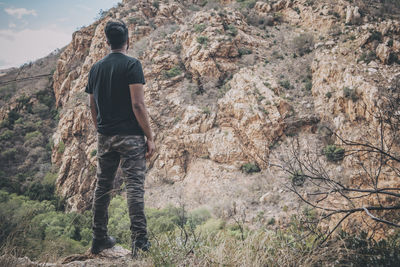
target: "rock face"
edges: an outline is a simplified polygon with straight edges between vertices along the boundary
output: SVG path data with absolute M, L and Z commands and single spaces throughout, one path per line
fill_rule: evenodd
M 361 22 L 361 15 L 357 6 L 347 6 L 346 13 L 346 24 L 356 24 Z
M 92 25 L 74 33 L 72 41 L 60 57 L 54 77 L 54 87 L 57 104 L 62 110 L 58 127 L 54 137 L 53 161 L 60 169 L 57 184 L 58 192 L 66 198 L 68 210 L 84 210 L 90 208 L 93 190 L 95 186 L 96 139 L 84 90 L 90 67 L 108 53 L 103 32 L 106 21 L 112 18 L 122 19 L 128 24 L 131 43 L 128 54 L 141 60 L 146 78 L 145 97 L 156 138 L 157 152 L 148 163 L 146 201 L 150 205 L 159 207 L 185 196 L 190 206 L 210 205 L 217 199 L 225 198 L 250 206 L 261 201 L 261 205 L 272 205 L 267 189 L 249 190 L 247 197 L 238 189 L 231 189 L 236 195 L 227 192 L 229 181 L 238 180 L 241 187 L 253 186 L 261 176 L 250 176 L 239 170 L 244 163 L 256 164 L 278 185 L 285 177 L 269 169 L 271 158 L 279 158 L 275 148 L 292 135 L 313 136 L 318 122 L 329 123 L 346 137 L 363 138 L 362 127 L 375 122 L 370 113 L 375 110 L 379 84 L 400 72 L 399 65 L 392 59 L 399 53 L 398 22 L 392 21 L 386 24 L 371 23 L 350 29 L 343 23 L 363 23 L 357 7 L 348 7 L 346 0 L 334 5 L 320 3 L 310 7 L 306 1 L 276 1 L 273 5 L 258 1 L 252 8 L 252 14 L 261 18 L 276 16 L 275 27 L 265 26 L 260 21 L 255 24 L 228 1 L 219 7 L 219 11 L 203 9 L 193 11 L 180 2 L 153 4 L 149 1 L 124 1 L 121 5 L 110 10 L 106 16 Z M 316 45 L 304 44 L 304 33 L 325 40 Z M 367 63 L 365 58 L 358 58 L 369 49 L 375 51 L 377 58 Z M 346 98 L 343 93 L 344 86 L 354 90 L 359 100 Z M 298 51 L 306 45 L 311 47 L 304 57 L 298 57 Z

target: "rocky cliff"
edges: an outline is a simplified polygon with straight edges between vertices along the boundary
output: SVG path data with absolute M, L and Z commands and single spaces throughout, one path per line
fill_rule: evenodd
M 321 125 L 328 125 L 346 138 L 363 140 L 367 129 L 378 123 L 372 115 L 379 107 L 379 88 L 388 87 L 400 73 L 400 23 L 396 18 L 381 18 L 362 11 L 350 1 L 314 1 L 304 0 L 284 1 L 123 1 L 118 7 L 112 8 L 99 21 L 74 33 L 72 41 L 60 56 L 53 78 L 57 106 L 61 109 L 59 124 L 53 137 L 54 147 L 51 160 L 59 167 L 57 190 L 66 200 L 68 210 L 84 210 L 90 208 L 93 190 L 95 186 L 96 136 L 92 125 L 86 96 L 84 92 L 90 67 L 108 53 L 103 29 L 109 19 L 121 19 L 129 26 L 130 42 L 129 54 L 141 60 L 146 78 L 145 97 L 156 138 L 157 152 L 148 162 L 148 168 L 145 197 L 147 205 L 157 207 L 184 200 L 189 207 L 205 205 L 224 215 L 232 205 L 242 205 L 253 215 L 260 211 L 284 217 L 287 211 L 298 208 L 298 199 L 280 185 L 287 181 L 287 175 L 269 166 L 277 162 L 290 140 L 298 136 L 303 146 L 320 148 L 326 143 L 318 130 Z M 333 165 L 332 170 L 353 177 L 353 163 L 345 160 L 341 166 Z M 262 171 L 252 175 L 242 171 L 244 166 L 254 166 Z

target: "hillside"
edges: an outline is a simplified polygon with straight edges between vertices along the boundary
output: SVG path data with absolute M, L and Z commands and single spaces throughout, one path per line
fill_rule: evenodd
M 0 178 L 1 188 L 11 192 L 28 195 L 36 199 L 53 199 L 54 185 L 56 177 L 56 170 L 51 167 L 51 155 L 52 147 L 51 136 L 55 130 L 57 124 L 58 114 L 54 104 L 54 96 L 52 84 L 52 77 L 60 52 L 55 52 L 33 63 L 26 64 L 19 68 L 12 69 L 0 76 L 0 119 L 1 123 L 0 132 L 0 146 L 1 150 L 0 161 Z
M 50 200 L 54 208 L 39 207 L 40 212 L 68 212 L 75 215 L 56 223 L 75 226 L 74 234 L 64 232 L 73 252 L 81 252 L 88 244 L 89 214 L 95 182 L 96 154 L 96 137 L 84 91 L 91 66 L 108 53 L 103 28 L 109 19 L 121 19 L 128 25 L 131 44 L 128 54 L 142 61 L 146 81 L 145 98 L 156 140 L 157 152 L 148 162 L 145 199 L 151 224 L 162 249 L 176 249 L 176 255 L 164 256 L 161 248 L 137 264 L 218 265 L 257 266 L 277 263 L 306 265 L 331 263 L 337 251 L 344 254 L 342 264 L 346 264 L 354 257 L 332 243 L 313 251 L 311 244 L 316 236 L 303 236 L 307 229 L 295 223 L 298 218 L 315 219 L 317 213 L 310 212 L 301 197 L 336 207 L 396 204 L 399 184 L 400 144 L 396 129 L 386 125 L 375 115 L 387 112 L 388 101 L 400 92 L 400 33 L 399 6 L 396 1 L 312 1 L 308 0 L 250 1 L 241 0 L 143 1 L 125 0 L 117 6 L 107 11 L 93 24 L 74 32 L 71 43 L 58 54 L 53 54 L 28 66 L 10 70 L 0 76 L 0 143 L 2 151 L 0 165 L 1 189 L 29 197 L 30 201 Z M 395 195 L 381 197 L 371 193 L 364 199 L 354 193 L 335 192 L 320 200 L 316 200 L 321 184 L 305 180 L 303 172 L 332 177 L 338 183 L 361 190 L 370 188 L 368 173 L 384 177 L 379 186 L 396 189 Z M 158 236 L 174 223 L 179 226 L 181 208 L 189 214 L 183 219 L 206 232 L 223 231 L 215 240 L 206 235 L 203 247 L 198 248 L 195 234 L 191 232 L 189 246 L 170 245 L 171 238 Z M 355 212 L 351 219 L 343 222 L 343 229 L 354 235 L 356 227 L 379 240 L 398 233 L 380 224 L 369 230 L 374 220 Z M 347 140 L 375 145 L 382 139 L 383 150 L 394 156 L 387 166 L 368 154 L 358 155 L 337 136 Z M 127 244 L 123 223 L 126 219 L 121 200 L 118 195 L 112 202 L 112 222 L 120 244 Z M 347 148 L 340 159 L 330 160 L 328 149 L 336 150 L 340 146 Z M 323 228 L 333 229 L 341 217 L 333 216 L 319 225 Z M 117 172 L 115 195 L 124 194 L 124 184 Z M 268 241 L 275 256 L 258 253 Z M 365 244 L 379 256 L 381 252 L 369 238 Z M 397 223 L 400 218 L 395 214 L 378 213 Z M 100 263 L 86 256 L 80 259 L 93 266 Z M 298 167 L 296 155 L 305 157 L 306 165 Z M 57 256 L 44 258 L 53 262 L 69 253 L 60 252 Z M 103 264 L 126 264 L 124 257 Z M 0 195 L 8 201 L 22 201 L 8 194 Z M 32 80 L 8 82 L 31 76 L 41 76 Z M 291 241 L 302 239 L 304 244 L 291 247 Z M 389 117 L 399 120 L 397 113 L 389 110 Z M 309 156 L 295 151 L 311 151 L 315 157 Z M 253 234 L 261 229 L 270 235 Z M 161 227 L 159 217 L 169 222 Z M 30 251 L 29 257 L 39 257 Z M 216 253 L 211 247 L 222 249 Z M 261 249 L 254 252 L 252 245 Z
M 388 19 L 380 22 L 371 15 L 356 18 L 354 8 L 344 0 L 337 3 L 301 1 L 278 1 L 274 4 L 246 1 L 189 3 L 171 2 L 124 1 L 119 7 L 112 9 L 93 25 L 75 33 L 72 42 L 61 55 L 53 78 L 57 107 L 61 109 L 60 121 L 54 137 L 53 163 L 61 168 L 57 182 L 58 192 L 65 198 L 68 210 L 85 210 L 90 204 L 94 185 L 95 137 L 83 89 L 86 85 L 88 71 L 93 63 L 107 54 L 103 30 L 105 23 L 111 18 L 123 19 L 129 26 L 131 41 L 129 54 L 137 57 L 142 61 L 146 78 L 146 101 L 155 133 L 158 151 L 149 163 L 146 200 L 150 206 L 161 207 L 170 202 L 177 203 L 181 198 L 190 208 L 212 204 L 215 209 L 232 205 L 232 199 L 252 211 L 271 209 L 271 203 L 259 203 L 260 198 L 286 181 L 286 176 L 268 167 L 269 162 L 277 162 L 277 149 L 298 135 L 311 147 L 324 147 L 318 128 L 326 124 L 345 137 L 362 138 L 363 126 L 369 127 L 372 119 L 367 112 L 375 112 L 378 87 L 389 86 L 400 66 L 394 61 L 399 52 L 399 41 L 395 37 L 399 30 L 399 21 Z M 296 210 L 296 201 L 285 194 L 273 192 L 278 212 L 282 202 Z M 243 173 L 239 170 L 245 163 L 259 166 L 263 173 L 251 176 Z M 342 93 L 344 87 L 355 91 L 360 101 L 354 101 Z M 339 168 L 352 169 L 351 162 L 344 162 Z M 59 144 L 66 147 L 60 154 Z

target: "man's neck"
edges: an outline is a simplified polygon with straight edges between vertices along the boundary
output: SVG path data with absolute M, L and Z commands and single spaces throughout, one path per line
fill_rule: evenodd
M 113 49 L 112 48 L 111 53 L 121 53 L 126 54 L 126 49 L 121 49 L 123 48 L 119 49 Z

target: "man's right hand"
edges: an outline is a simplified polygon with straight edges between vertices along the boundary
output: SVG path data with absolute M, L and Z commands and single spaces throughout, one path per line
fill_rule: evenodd
M 145 156 L 147 160 L 149 158 L 154 154 L 155 150 L 155 144 L 153 140 L 147 140 L 147 150 Z

